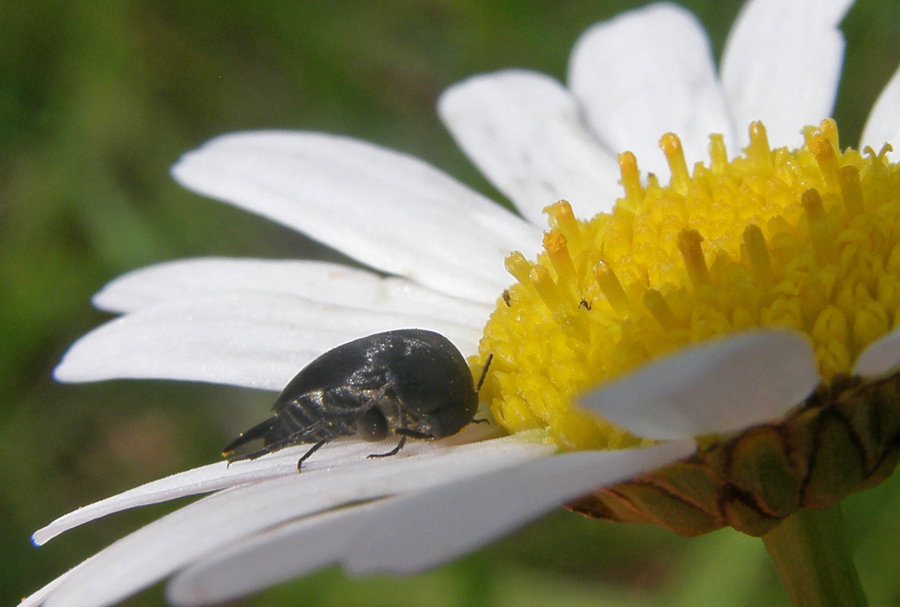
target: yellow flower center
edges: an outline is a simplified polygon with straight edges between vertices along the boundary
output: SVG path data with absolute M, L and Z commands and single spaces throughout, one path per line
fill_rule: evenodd
M 722 136 L 711 135 L 709 166 L 698 163 L 690 174 L 677 136 L 667 133 L 660 142 L 672 173 L 669 186 L 662 186 L 652 174 L 642 186 L 635 157 L 629 152 L 618 157 L 625 193 L 611 212 L 577 220 L 565 200 L 548 207 L 550 225 L 536 262 L 515 251 L 506 259 L 507 270 L 518 280 L 500 299 L 487 324 L 473 368 L 480 369 L 489 353 L 495 355 L 482 394 L 497 421 L 512 433 L 541 427 L 565 449 L 624 448 L 642 441 L 574 404 L 579 394 L 662 355 L 693 343 L 752 327 L 788 327 L 807 334 L 815 350 L 819 369 L 825 382 L 839 373 L 850 373 L 858 353 L 900 321 L 900 169 L 886 159 L 887 145 L 877 155 L 872 149 L 840 151 L 836 124 L 828 119 L 817 128 L 806 128 L 804 146 L 798 150 L 770 149 L 762 123 L 750 125 L 750 144 L 743 155 L 729 162 Z

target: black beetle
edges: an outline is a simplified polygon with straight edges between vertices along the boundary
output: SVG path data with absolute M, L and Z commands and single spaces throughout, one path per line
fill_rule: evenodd
M 381 441 L 391 432 L 400 437 L 398 444 L 389 452 L 368 457 L 386 457 L 399 453 L 408 437 L 421 439 L 440 438 L 455 434 L 473 420 L 478 404 L 478 393 L 490 363 L 489 358 L 477 387 L 464 357 L 448 339 L 435 332 L 419 329 L 403 329 L 374 334 L 341 345 L 316 358 L 289 382 L 273 404 L 274 416 L 244 432 L 222 451 L 229 462 L 250 459 L 299 443 L 315 443 L 298 461 L 298 469 L 315 451 L 334 438 L 354 434 L 367 441 Z M 257 439 L 263 439 L 264 448 L 244 455 L 230 456 L 236 448 Z

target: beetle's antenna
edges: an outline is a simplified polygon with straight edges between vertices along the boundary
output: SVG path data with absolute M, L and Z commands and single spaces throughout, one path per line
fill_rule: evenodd
M 482 387 L 493 358 L 493 353 L 490 353 L 488 356 L 480 377 L 475 389 L 476 395 Z

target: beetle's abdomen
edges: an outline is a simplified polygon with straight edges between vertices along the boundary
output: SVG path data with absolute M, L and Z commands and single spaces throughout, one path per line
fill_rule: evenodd
M 292 438 L 295 443 L 309 443 L 332 437 L 354 434 L 354 430 L 348 424 L 348 415 L 354 412 L 335 411 L 333 406 L 327 404 L 321 393 L 312 393 L 288 401 L 276 414 L 272 426 L 263 438 L 266 445 Z

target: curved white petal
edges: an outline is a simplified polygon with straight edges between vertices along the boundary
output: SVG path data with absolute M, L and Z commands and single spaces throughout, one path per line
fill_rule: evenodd
M 581 402 L 616 424 L 639 436 L 659 440 L 678 439 L 733 431 L 780 419 L 789 410 L 803 401 L 819 383 L 820 379 L 811 347 L 800 334 L 786 331 L 769 330 L 746 333 L 689 348 L 650 364 L 585 396 Z
M 53 374 L 58 380 L 66 382 L 94 381 L 119 378 L 150 378 L 201 381 L 279 391 L 300 369 L 322 353 L 351 340 L 377 332 L 402 328 L 430 329 L 445 335 L 466 355 L 476 352 L 481 330 L 426 316 L 364 310 L 311 301 L 292 296 L 249 292 L 231 292 L 166 302 L 113 320 L 82 337 L 67 352 Z
M 490 306 L 461 299 L 424 287 L 402 278 L 386 277 L 344 265 L 319 261 L 212 258 L 197 258 L 161 263 L 130 272 L 113 280 L 94 296 L 93 302 L 99 309 L 120 313 L 137 311 L 170 300 L 185 299 L 218 293 L 247 291 L 295 296 L 314 301 L 378 312 L 394 312 L 418 317 L 425 316 L 478 329 L 482 327 L 492 310 Z
M 870 146 L 878 153 L 885 143 L 890 143 L 900 151 L 900 102 L 900 68 L 898 68 L 878 97 L 868 118 L 862 135 L 860 150 L 864 146 Z
M 349 508 L 339 509 L 285 524 L 229 546 L 196 562 L 174 576 L 166 588 L 166 596 L 169 602 L 176 605 L 191 606 L 208 605 L 235 599 L 333 564 L 339 563 L 371 510 L 390 506 L 396 499 L 388 498 Z
M 382 572 L 411 573 L 425 570 L 489 543 L 560 505 L 599 487 L 610 486 L 638 475 L 666 466 L 692 454 L 697 446 L 692 440 L 671 442 L 642 449 L 575 452 L 537 460 L 508 470 L 438 487 L 430 491 L 401 496 L 391 507 L 372 512 L 344 561 L 349 571 L 362 574 Z
M 530 461 L 522 465 L 379 502 L 350 516 L 340 513 L 296 523 L 244 542 L 204 559 L 178 576 L 169 587 L 168 595 L 176 604 L 195 605 L 232 599 L 330 564 L 343 562 L 349 571 L 360 574 L 386 572 L 406 574 L 426 570 L 488 543 L 561 505 L 598 487 L 611 485 L 642 473 L 665 466 L 690 455 L 695 449 L 694 441 L 680 441 L 636 450 L 578 452 Z
M 613 154 L 600 146 L 590 133 L 575 99 L 559 82 L 543 74 L 521 70 L 507 70 L 473 77 L 452 86 L 443 93 L 438 104 L 439 115 L 460 147 L 498 189 L 510 198 L 523 215 L 537 225 L 546 225 L 547 219 L 541 210 L 562 198 L 570 201 L 577 217 L 591 217 L 601 211 L 609 211 L 622 192 L 618 185 L 619 171 Z
M 47 584 L 39 590 L 24 598 L 17 605 L 17 607 L 41 607 L 45 602 L 47 597 L 51 594 L 71 575 L 76 572 L 88 562 L 91 560 L 89 558 Z
M 41 545 L 71 529 L 114 513 L 129 509 L 284 476 L 296 476 L 298 459 L 309 449 L 310 445 L 300 445 L 283 449 L 256 460 L 245 460 L 229 464 L 224 461 L 192 469 L 153 481 L 91 504 L 79 508 L 55 520 L 33 534 L 34 544 Z M 364 442 L 354 438 L 344 438 L 330 442 L 317 451 L 314 457 L 304 463 L 303 471 L 311 491 L 317 491 L 315 483 L 334 473 L 333 468 L 343 471 L 351 470 L 365 464 L 368 455 L 374 452 L 385 452 L 396 444 L 394 437 L 380 443 Z M 470 424 L 457 434 L 437 441 L 421 442 L 410 442 L 403 455 L 413 455 L 434 450 L 441 450 L 461 444 L 483 441 L 495 435 L 497 429 L 481 424 Z
M 749 143 L 748 126 L 753 120 L 762 120 L 766 127 L 770 144 L 773 148 L 788 145 L 796 148 L 802 143 L 801 128 L 807 125 L 818 125 L 821 120 L 831 115 L 839 82 L 845 42 L 837 26 L 853 0 L 750 0 L 742 7 L 728 38 L 723 52 L 721 74 L 741 147 Z
M 884 376 L 900 367 L 900 326 L 884 335 L 870 345 L 860 354 L 855 363 L 853 373 L 860 376 L 874 378 Z
M 667 132 L 675 132 L 682 141 L 689 169 L 694 162 L 708 160 L 709 133 L 722 133 L 729 147 L 734 138 L 723 91 L 718 80 L 710 47 L 703 27 L 691 13 L 676 5 L 661 3 L 624 13 L 590 28 L 577 41 L 570 58 L 569 85 L 584 107 L 589 122 L 606 145 L 616 152 L 630 150 L 636 154 L 641 168 L 662 176 L 670 174 L 658 145 L 660 137 Z
M 33 534 L 32 539 L 36 545 L 42 545 L 66 531 L 114 513 L 133 508 L 172 500 L 188 496 L 211 492 L 279 477 L 297 474 L 297 460 L 309 449 L 309 445 L 301 445 L 280 450 L 260 459 L 236 462 L 230 465 L 225 460 L 165 477 L 79 508 L 53 521 Z M 383 445 L 350 439 L 334 441 L 322 447 L 304 467 L 304 474 L 308 474 L 311 482 L 319 478 L 320 470 L 337 465 L 353 467 L 356 462 L 365 460 L 367 455 L 383 447 L 391 448 L 395 440 L 385 441 Z
M 540 232 L 508 211 L 419 159 L 357 140 L 319 133 L 270 131 L 231 134 L 215 138 L 197 150 L 185 154 L 171 170 L 175 178 L 186 187 L 285 224 L 365 264 L 453 295 L 491 304 L 509 281 L 502 262 L 511 250 L 534 250 L 540 245 Z
M 543 457 L 554 451 L 553 447 L 510 437 L 440 449 L 432 445 L 415 453 L 405 451 L 392 458 L 363 461 L 351 470 L 330 469 L 317 476 L 311 471 L 240 486 L 211 495 L 155 521 L 111 545 L 74 570 L 46 599 L 46 607 L 104 607 L 140 590 L 204 556 L 216 554 L 229 544 L 318 511 L 406 492 L 425 490 L 435 486 L 502 469 Z

